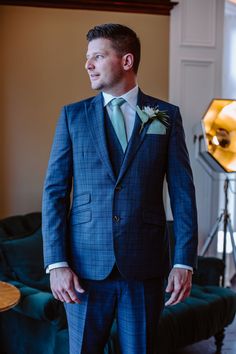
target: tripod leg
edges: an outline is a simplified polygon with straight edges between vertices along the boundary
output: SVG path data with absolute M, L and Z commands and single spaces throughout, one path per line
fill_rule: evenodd
M 223 212 L 217 219 L 216 222 L 213 227 L 205 242 L 201 251 L 200 250 L 200 255 L 203 256 L 205 255 L 210 245 L 214 238 L 217 233 L 219 225 L 223 216 Z
M 233 255 L 235 267 L 236 270 L 236 243 L 234 238 L 232 224 L 231 225 L 231 221 L 229 218 L 228 223 L 228 227 L 230 235 L 232 246 L 233 251 Z

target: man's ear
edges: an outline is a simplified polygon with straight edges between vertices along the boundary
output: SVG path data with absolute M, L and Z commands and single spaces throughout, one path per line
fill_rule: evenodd
M 134 55 L 132 53 L 128 53 L 124 55 L 123 58 L 123 67 L 125 71 L 128 71 L 132 69 L 134 64 Z

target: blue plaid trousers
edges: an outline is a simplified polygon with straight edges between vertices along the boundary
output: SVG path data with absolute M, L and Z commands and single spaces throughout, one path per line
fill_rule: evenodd
M 142 281 L 130 280 L 125 279 L 114 269 L 110 276 L 106 279 L 97 281 L 91 280 L 83 280 L 82 284 L 86 290 L 84 294 L 77 294 L 81 300 L 81 304 L 64 304 L 68 318 L 69 330 L 70 354 L 102 354 L 109 335 L 114 318 L 116 317 L 117 321 L 118 338 L 121 354 L 152 354 L 156 353 L 158 345 L 157 340 L 158 321 L 164 305 L 164 281 L 161 277 Z

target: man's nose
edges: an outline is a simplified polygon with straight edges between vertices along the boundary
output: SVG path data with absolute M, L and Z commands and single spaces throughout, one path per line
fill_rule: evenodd
M 93 60 L 87 59 L 86 63 L 85 64 L 85 68 L 86 70 L 90 70 L 94 68 L 95 67 L 92 61 Z

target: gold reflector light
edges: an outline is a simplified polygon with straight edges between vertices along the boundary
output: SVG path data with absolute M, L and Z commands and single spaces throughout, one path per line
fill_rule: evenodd
M 205 156 L 210 164 L 211 162 L 209 157 L 212 157 L 216 163 L 212 163 L 215 170 L 218 163 L 219 171 L 221 166 L 224 172 L 236 172 L 236 100 L 214 99 L 210 104 L 207 111 L 204 116 L 202 120 L 202 130 L 203 130 L 206 147 L 206 151 L 209 156 Z

